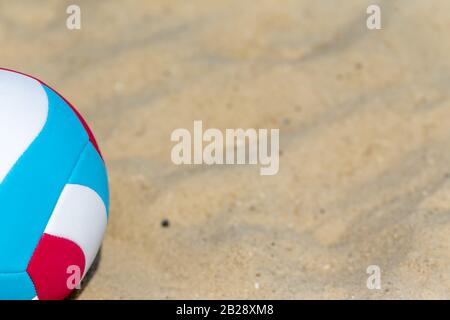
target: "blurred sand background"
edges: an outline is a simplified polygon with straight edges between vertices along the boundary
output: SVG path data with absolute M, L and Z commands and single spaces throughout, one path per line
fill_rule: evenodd
M 394 298 L 450 298 L 450 0 L 337 1 L 332 0 L 300 1 L 260 0 L 126 1 L 122 0 L 84 1 L 0 0 L 0 66 L 26 72 L 44 80 L 68 98 L 83 113 L 96 134 L 109 167 L 111 190 L 110 221 L 98 269 L 86 288 L 78 295 L 78 299 L 255 298 L 336 298 L 341 299 Z M 229 128 L 280 128 L 282 156 L 278 176 L 260 176 L 257 166 L 175 166 L 170 159 L 170 133 L 178 127 L 192 128 L 194 120 L 203 120 L 204 127 Z M 382 5 L 382 31 L 369 31 L 366 27 L 366 7 L 374 2 Z M 74 2 L 82 8 L 82 30 L 70 31 L 65 28 L 66 7 Z M 382 271 L 382 290 L 366 289 L 366 267 L 378 264 Z M 170 220 L 170 228 L 161 227 L 162 219 Z

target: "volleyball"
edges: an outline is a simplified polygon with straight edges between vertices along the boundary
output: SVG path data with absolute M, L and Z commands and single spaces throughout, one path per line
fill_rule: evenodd
M 108 179 L 105 165 L 93 134 L 79 113 L 59 94 L 44 83 L 30 76 L 10 70 L 0 69 L 0 299 L 65 299 L 84 277 L 91 266 L 99 250 L 106 227 L 109 207 Z

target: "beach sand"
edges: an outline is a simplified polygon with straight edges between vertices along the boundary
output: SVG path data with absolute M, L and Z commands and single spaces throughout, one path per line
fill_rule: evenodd
M 80 110 L 95 132 L 109 169 L 111 194 L 110 220 L 97 270 L 77 299 L 90 299 L 271 298 L 368 299 L 450 298 L 450 2 L 446 0 L 409 1 L 376 1 L 382 7 L 382 31 L 366 29 L 366 7 L 374 1 L 291 1 L 269 0 L 191 1 L 141 0 L 76 1 L 82 11 L 82 30 L 70 31 L 65 27 L 67 1 L 1 1 L 0 9 L 1 66 L 29 73 L 51 84 Z M 279 128 L 281 149 L 280 170 L 276 176 L 260 176 L 258 166 L 177 166 L 172 163 L 170 135 L 175 128 L 192 128 L 194 120 L 201 120 L 206 128 Z M 381 267 L 381 290 L 368 290 L 366 268 L 372 264 Z M 166 228 L 160 224 L 165 218 L 171 224 Z

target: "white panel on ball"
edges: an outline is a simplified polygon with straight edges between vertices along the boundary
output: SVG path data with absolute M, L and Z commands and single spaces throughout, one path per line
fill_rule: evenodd
M 48 114 L 48 99 L 45 91 L 41 84 L 36 80 L 16 73 L 4 70 L 0 70 L 0 173 L 0 184 L 17 161 L 37 137 L 45 125 Z
M 47 226 L 44 232 L 51 235 L 64 238 L 72 241 L 82 248 L 86 261 L 85 274 L 92 264 L 100 247 L 107 223 L 107 211 L 102 199 L 95 191 L 87 187 L 79 185 L 69 184 L 65 187 L 59 199 Z

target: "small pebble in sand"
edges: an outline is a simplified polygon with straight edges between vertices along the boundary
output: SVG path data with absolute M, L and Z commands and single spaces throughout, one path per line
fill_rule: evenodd
M 170 225 L 170 221 L 167 219 L 165 219 L 161 221 L 161 226 L 164 228 L 168 228 Z

